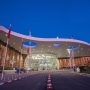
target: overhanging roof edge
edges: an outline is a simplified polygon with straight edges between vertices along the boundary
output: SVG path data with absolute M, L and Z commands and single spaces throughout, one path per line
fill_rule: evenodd
M 25 35 L 22 34 L 18 33 L 17 33 L 13 31 L 12 30 L 11 35 L 21 38 L 29 40 L 39 41 L 50 42 L 55 42 L 53 41 L 62 42 L 68 42 L 79 43 L 84 44 L 90 46 L 90 44 L 84 41 L 73 39 L 60 38 L 56 39 L 58 38 L 42 38 L 34 37 L 27 35 L 29 36 Z M 6 28 L 2 26 L 0 26 L 0 30 L 4 31 L 4 32 L 8 33 L 9 30 Z

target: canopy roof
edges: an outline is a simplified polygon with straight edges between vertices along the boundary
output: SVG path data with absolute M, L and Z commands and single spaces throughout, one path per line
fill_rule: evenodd
M 53 54 L 57 56 L 58 57 L 68 57 L 69 55 L 69 54 L 67 49 L 71 49 L 71 47 L 74 51 L 74 55 L 75 57 L 84 56 L 90 56 L 90 44 L 86 42 L 79 40 L 74 39 L 62 38 L 39 38 L 25 35 L 21 34 L 11 31 L 11 36 L 9 41 L 9 45 L 20 52 L 21 52 L 21 47 L 23 42 L 24 43 L 23 45 L 22 54 L 27 54 L 27 49 L 30 48 L 32 54 Z M 0 40 L 6 43 L 7 38 L 7 34 L 9 30 L 6 28 L 2 26 L 0 26 Z M 35 45 L 28 47 L 30 46 L 25 45 L 25 42 L 30 42 L 35 44 Z

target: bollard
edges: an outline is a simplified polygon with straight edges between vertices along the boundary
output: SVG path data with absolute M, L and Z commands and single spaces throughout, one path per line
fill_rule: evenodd
M 8 82 L 7 80 L 8 83 L 12 82 L 10 78 L 10 76 L 8 76 Z
M 6 80 L 4 76 L 3 79 L 4 82 Z
M 13 74 L 12 76 L 12 81 L 13 79 Z

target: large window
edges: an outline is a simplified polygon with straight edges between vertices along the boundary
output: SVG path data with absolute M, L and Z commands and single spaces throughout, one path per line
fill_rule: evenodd
M 57 63 L 56 58 L 57 60 L 56 55 L 50 54 L 32 54 L 32 56 L 28 55 L 26 59 L 26 67 L 34 70 L 47 70 L 56 69 L 57 67 Z

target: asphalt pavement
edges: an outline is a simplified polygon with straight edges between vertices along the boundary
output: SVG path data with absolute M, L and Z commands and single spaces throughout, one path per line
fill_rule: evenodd
M 88 75 L 84 76 L 86 75 L 83 76 L 83 74 L 80 74 L 68 72 L 60 72 L 58 73 L 53 73 L 52 77 L 53 89 L 56 90 L 90 90 L 90 77 L 86 76 Z
M 0 90 L 47 90 L 47 78 L 49 74 L 51 75 L 51 79 L 53 90 L 90 90 L 90 78 L 88 74 L 88 77 L 85 73 L 84 75 L 82 74 L 76 73 L 69 71 L 45 71 L 41 72 L 36 72 L 35 74 L 31 74 L 26 77 L 19 79 L 15 81 L 13 81 L 9 83 L 8 82 L 2 85 L 0 85 Z
M 5 83 L 5 84 L 0 86 L 0 90 L 46 90 L 47 76 L 47 74 L 34 74 L 36 75 L 31 75 L 29 76 L 16 81 L 14 81 L 10 83 Z

